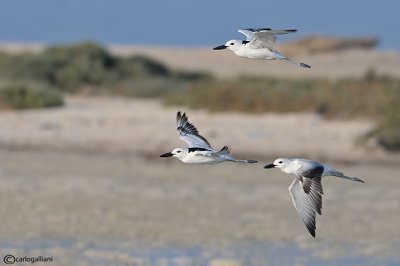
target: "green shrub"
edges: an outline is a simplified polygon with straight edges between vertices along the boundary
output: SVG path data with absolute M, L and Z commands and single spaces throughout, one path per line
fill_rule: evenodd
M 36 54 L 28 54 L 10 55 L 0 54 L 0 74 L 4 77 L 21 80 L 22 79 L 45 83 L 57 88 L 71 92 L 78 91 L 80 87 L 89 85 L 96 86 L 108 86 L 113 85 L 128 79 L 138 79 L 158 77 L 169 77 L 170 71 L 166 66 L 152 59 L 142 56 L 134 56 L 127 58 L 120 57 L 112 55 L 105 49 L 97 44 L 88 42 L 69 46 L 56 46 L 47 48 L 43 52 Z
M 7 67 L 12 70 L 9 72 L 10 76 L 16 78 L 23 78 L 47 83 L 53 86 L 71 91 L 75 90 L 80 86 L 84 84 L 104 84 L 118 79 L 118 74 L 114 70 L 118 64 L 118 59 L 112 56 L 104 48 L 92 43 L 85 43 L 79 45 L 51 47 L 39 54 L 24 54 L 16 56 L 14 61 Z
M 159 97 L 170 93 L 175 90 L 179 91 L 183 87 L 187 87 L 188 83 L 197 82 L 204 80 L 209 80 L 213 78 L 209 73 L 184 71 L 173 71 L 158 61 L 142 55 L 136 55 L 129 57 L 121 57 L 110 54 L 107 50 L 97 44 L 88 42 L 74 45 L 49 47 L 42 52 L 35 54 L 26 53 L 15 55 L 0 53 L 0 80 L 4 79 L 44 84 L 70 93 L 78 93 L 90 89 L 90 93 L 102 93 L 118 95 L 140 97 Z
M 177 70 L 179 71 L 175 71 L 173 74 L 174 79 L 187 81 L 192 82 L 208 81 L 215 80 L 215 77 L 210 73 L 202 71 L 189 71 Z
M 378 125 L 374 133 L 375 136 L 378 140 L 379 144 L 380 144 L 387 149 L 395 151 L 395 150 L 400 151 L 400 107 L 399 102 L 394 99 L 393 103 L 389 103 L 385 106 L 384 111 L 378 121 Z
M 160 77 L 167 77 L 171 74 L 169 69 L 161 63 L 148 57 L 140 55 L 135 55 L 121 61 L 119 68 L 119 70 L 123 78 L 139 78 Z
M 30 87 L 26 85 L 15 84 L 13 85 L 7 85 L 0 88 L 0 107 L 4 108 L 19 109 L 35 108 L 50 107 L 62 106 L 64 103 L 62 95 L 59 91 L 55 90 L 47 89 L 42 88 Z

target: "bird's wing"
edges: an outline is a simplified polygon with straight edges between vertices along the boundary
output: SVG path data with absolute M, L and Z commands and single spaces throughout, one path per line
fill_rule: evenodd
M 226 155 L 230 154 L 230 148 L 227 146 L 223 146 L 225 147 L 222 147 L 219 151 L 211 153 L 213 154 L 211 155 Z
M 316 162 L 312 163 L 309 163 L 305 165 L 303 163 L 303 167 L 299 170 L 298 175 L 299 176 L 303 177 L 302 180 L 303 188 L 305 193 L 309 194 L 311 190 L 311 186 L 314 185 L 319 185 L 317 184 L 313 184 L 313 180 L 318 181 L 316 180 L 321 180 L 322 175 L 324 171 L 324 166 Z M 319 181 L 320 189 L 322 193 L 322 189 L 321 182 Z
M 316 212 L 321 213 L 322 203 L 322 195 L 323 193 L 321 183 L 321 177 L 310 178 L 304 177 L 296 177 L 296 178 L 289 187 L 289 192 L 292 198 L 293 203 L 301 219 L 305 225 L 312 236 L 315 237 L 316 222 L 315 218 Z M 303 187 L 305 186 L 309 187 L 309 193 L 306 193 Z
M 245 35 L 246 37 L 246 41 L 252 41 L 254 37 L 254 29 L 240 29 L 237 31 Z
M 293 29 L 287 30 L 273 30 L 269 28 L 261 28 L 259 29 L 248 29 L 240 30 L 241 33 L 245 34 L 247 38 L 251 35 L 251 39 L 247 39 L 252 42 L 250 42 L 249 47 L 253 48 L 254 49 L 262 49 L 266 48 L 272 50 L 273 50 L 277 37 L 275 36 L 280 35 L 287 34 L 292 32 L 296 32 L 298 30 Z
M 178 134 L 180 138 L 181 139 L 187 143 L 190 148 L 193 147 L 203 148 L 207 149 L 212 150 L 212 148 L 208 141 L 203 137 L 200 135 L 197 129 L 192 123 L 188 122 L 188 118 L 186 114 L 184 112 L 183 114 L 179 111 L 177 114 L 177 128 Z
M 262 29 L 257 32 L 259 32 L 263 33 L 263 32 L 274 35 L 274 36 L 278 35 L 282 35 L 296 32 L 298 31 L 296 29 L 280 30 L 264 29 Z

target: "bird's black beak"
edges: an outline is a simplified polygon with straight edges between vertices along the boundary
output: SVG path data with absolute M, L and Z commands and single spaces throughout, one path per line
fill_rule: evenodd
M 227 48 L 227 46 L 225 45 L 219 45 L 221 46 L 214 47 L 213 50 L 222 50 Z
M 160 157 L 170 157 L 174 155 L 170 152 L 160 155 Z
M 274 168 L 276 166 L 272 163 L 270 164 L 269 164 L 263 167 L 266 169 Z

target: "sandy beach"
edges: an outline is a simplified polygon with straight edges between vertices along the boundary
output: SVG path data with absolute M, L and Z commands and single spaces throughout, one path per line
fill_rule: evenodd
M 399 265 L 400 233 L 400 195 L 397 189 L 400 185 L 400 154 L 385 151 L 372 139 L 363 141 L 376 125 L 370 120 L 328 120 L 311 113 L 266 114 L 218 113 L 164 106 L 157 100 L 66 96 L 66 105 L 61 108 L 22 111 L 4 110 L 0 112 L 0 213 L 0 256 L 47 256 L 53 259 L 51 265 L 80 265 L 181 266 L 204 265 L 214 266 L 307 265 L 368 265 Z M 223 79 L 245 74 L 299 77 L 339 78 L 363 76 L 367 70 L 400 77 L 399 53 L 349 50 L 338 53 L 307 55 L 307 62 L 316 68 L 308 72 L 280 62 L 253 61 L 238 58 L 227 52 L 218 53 L 207 48 L 148 48 L 112 46 L 109 50 L 118 55 L 147 54 L 175 69 L 208 71 Z M 287 190 L 292 178 L 276 170 L 266 170 L 261 167 L 277 157 L 302 157 L 320 160 L 351 175 L 361 177 L 367 184 L 332 178 L 324 179 L 323 215 L 317 218 L 317 238 L 311 238 L 297 215 Z M 228 144 L 235 157 L 260 160 L 260 164 L 250 165 L 227 163 L 210 167 L 185 165 L 176 160 L 159 158 L 160 154 L 185 145 L 176 135 L 175 115 L 178 110 L 186 111 L 190 119 L 216 149 Z M 1 44 L 0 49 L 15 53 L 26 51 L 40 52 L 43 45 L 23 46 Z M 293 58 L 302 58 L 303 54 L 293 54 Z
M 220 266 L 285 265 L 399 265 L 400 209 L 398 154 L 390 154 L 373 145 L 359 146 L 355 140 L 373 128 L 371 121 L 348 121 L 326 120 L 311 114 L 289 114 L 285 115 L 271 114 L 253 116 L 233 113 L 218 114 L 187 110 L 190 118 L 215 147 L 230 145 L 234 155 L 261 160 L 259 164 L 247 165 L 228 163 L 210 167 L 185 165 L 176 160 L 160 159 L 158 155 L 175 147 L 185 145 L 176 137 L 175 122 L 176 107 L 165 108 L 159 102 L 113 98 L 84 98 L 68 97 L 66 107 L 51 110 L 5 111 L 0 112 L 0 215 L 2 219 L 0 230 L 0 255 L 12 254 L 16 256 L 54 256 L 53 265 L 205 265 Z M 292 178 L 276 170 L 266 170 L 261 167 L 279 154 L 290 156 L 299 155 L 322 159 L 336 168 L 365 180 L 366 185 L 330 177 L 323 180 L 324 188 L 323 215 L 317 218 L 317 238 L 310 237 L 298 218 L 287 190 Z
M 332 178 L 324 179 L 325 191 L 322 216 L 317 219 L 317 238 L 310 237 L 299 220 L 290 200 L 287 190 L 292 178 L 277 171 L 266 171 L 260 164 L 250 165 L 227 164 L 210 167 L 183 165 L 177 161 L 145 159 L 137 156 L 85 154 L 26 151 L 12 151 L 2 149 L 0 153 L 1 169 L 0 178 L 2 185 L 0 189 L 2 225 L 0 229 L 1 254 L 54 256 L 54 265 L 100 265 L 237 265 L 339 265 L 397 265 L 400 260 L 397 252 L 399 248 L 400 199 L 397 188 L 399 184 L 399 167 L 390 167 L 357 165 L 351 166 L 335 165 L 346 172 L 363 178 L 367 184 L 363 184 Z
M 191 120 L 216 148 L 226 145 L 231 146 L 233 155 L 242 156 L 251 156 L 257 159 L 270 159 L 284 156 L 289 157 L 300 156 L 346 163 L 400 163 L 400 154 L 386 152 L 372 141 L 360 144 L 360 140 L 374 128 L 373 122 L 365 120 L 325 120 L 315 114 L 267 114 L 253 115 L 234 113 L 212 113 L 196 110 L 188 110 L 178 107 L 165 107 L 155 100 L 137 100 L 117 98 L 100 98 L 68 97 L 66 107 L 54 109 L 23 111 L 5 111 L 1 112 L 0 127 L 1 134 L 0 146 L 9 148 L 72 151 L 119 153 L 126 153 L 155 158 L 161 153 L 185 144 L 176 135 L 175 117 L 178 110 L 187 111 Z

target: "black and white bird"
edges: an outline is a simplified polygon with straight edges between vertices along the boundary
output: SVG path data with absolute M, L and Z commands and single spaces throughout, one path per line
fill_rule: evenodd
M 189 148 L 177 148 L 167 153 L 161 155 L 160 157 L 174 157 L 178 159 L 184 163 L 195 164 L 217 164 L 226 161 L 238 162 L 247 163 L 258 163 L 254 160 L 241 160 L 233 158 L 230 154 L 230 149 L 226 146 L 219 150 L 214 150 L 209 143 L 204 137 L 200 135 L 198 131 L 194 125 L 188 121 L 188 117 L 185 113 L 177 112 L 177 129 L 179 137 L 188 144 Z
M 316 212 L 321 216 L 322 200 L 323 190 L 321 182 L 321 178 L 327 176 L 334 176 L 359 182 L 365 183 L 364 181 L 356 177 L 347 176 L 327 165 L 315 161 L 303 159 L 296 159 L 278 158 L 272 163 L 265 166 L 264 168 L 273 168 L 275 167 L 286 173 L 295 175 L 295 178 L 289 187 L 289 192 L 292 198 L 293 203 L 301 219 L 306 226 L 311 235 L 315 238 L 316 222 L 315 220 Z
M 237 30 L 246 36 L 246 40 L 232 40 L 228 41 L 225 45 L 221 45 L 214 48 L 216 50 L 228 49 L 234 52 L 237 56 L 255 59 L 276 60 L 284 60 L 297 65 L 301 67 L 307 68 L 311 68 L 311 66 L 307 64 L 301 62 L 297 62 L 293 61 L 276 50 L 275 47 L 276 40 L 278 35 L 282 35 L 298 31 L 296 29 L 282 30 L 273 30 L 269 28 L 259 28 L 257 29 L 250 28 L 244 29 Z

